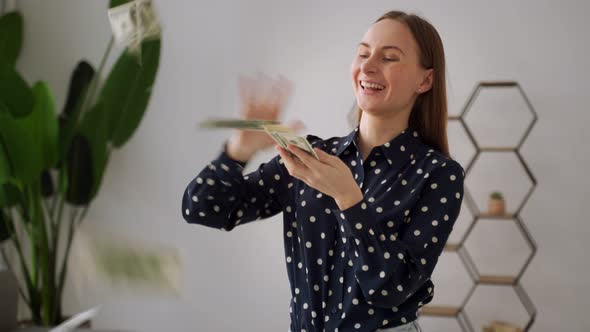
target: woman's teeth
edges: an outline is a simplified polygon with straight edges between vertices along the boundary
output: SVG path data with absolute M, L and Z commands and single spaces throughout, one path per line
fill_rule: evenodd
M 360 84 L 363 88 L 366 88 L 374 90 L 383 90 L 385 87 L 381 85 L 374 83 L 372 83 L 361 81 Z

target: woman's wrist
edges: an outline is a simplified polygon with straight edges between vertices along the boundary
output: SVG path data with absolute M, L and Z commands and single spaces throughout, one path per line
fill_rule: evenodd
M 356 189 L 352 191 L 341 197 L 338 197 L 335 201 L 340 210 L 343 211 L 357 204 L 361 201 L 362 201 L 364 197 L 362 193 L 362 192 L 358 186 L 356 186 Z

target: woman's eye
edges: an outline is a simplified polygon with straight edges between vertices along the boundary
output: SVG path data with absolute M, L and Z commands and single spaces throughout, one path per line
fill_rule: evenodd
M 364 54 L 360 54 L 359 57 L 362 58 L 368 58 L 368 55 Z
M 384 58 L 384 60 L 389 62 L 396 61 L 400 61 L 398 59 L 390 58 Z

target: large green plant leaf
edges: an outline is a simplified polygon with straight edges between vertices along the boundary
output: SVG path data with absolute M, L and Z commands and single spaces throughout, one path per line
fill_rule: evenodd
M 109 6 L 109 8 L 117 7 L 118 6 L 132 1 L 130 0 L 111 0 Z
M 0 17 L 0 61 L 3 61 L 10 66 L 14 68 L 22 46 L 23 26 L 23 19 L 20 13 L 16 12 L 11 12 Z
M 4 183 L 4 182 L 8 181 L 9 178 L 11 178 L 12 172 L 12 167 L 9 160 L 8 151 L 6 150 L 4 141 L 3 141 L 1 133 L 0 134 L 0 184 Z
M 12 179 L 17 179 L 21 182 L 29 183 L 33 181 L 38 172 L 34 171 L 40 167 L 37 166 L 42 164 L 42 157 L 38 154 L 39 150 L 34 148 L 35 145 L 32 137 L 26 130 L 27 126 L 23 120 L 16 120 L 9 114 L 0 112 L 0 134 L 3 140 L 7 142 L 7 151 L 10 166 L 12 164 L 11 175 Z
M 100 187 L 105 169 L 107 165 L 109 154 L 109 129 L 110 121 L 109 117 L 110 113 L 106 111 L 101 103 L 98 103 L 89 111 L 85 113 L 82 119 L 77 133 L 74 138 L 67 160 L 67 169 L 68 179 L 67 192 L 66 197 L 69 202 L 76 205 L 87 205 L 96 195 Z
M 2 137 L 2 133 L 0 133 L 0 214 L 2 208 L 14 206 L 18 201 L 20 193 L 17 187 L 18 183 L 17 179 L 13 177 L 13 167 L 9 159 L 8 151 Z
M 138 126 L 146 109 L 151 93 L 159 63 L 160 51 L 160 40 L 151 40 L 142 42 L 141 61 L 127 50 L 122 54 L 112 69 L 104 85 L 98 100 L 103 103 L 106 110 L 110 113 L 109 117 L 111 121 L 110 128 L 110 139 L 115 147 L 120 147 L 131 137 Z
M 13 206 L 19 203 L 22 203 L 23 198 L 22 195 L 14 181 L 7 182 L 0 185 L 0 208 L 8 208 Z
M 5 62 L 0 59 L 0 113 L 9 113 L 16 117 L 22 117 L 27 115 L 32 111 L 34 103 L 33 93 L 24 79 L 19 74 L 14 67 Z
M 73 139 L 68 154 L 65 165 L 67 177 L 67 190 L 65 198 L 70 203 L 74 205 L 87 205 L 90 201 L 90 197 L 92 186 L 92 179 L 93 175 L 91 149 L 87 139 L 82 134 L 76 134 Z
M 10 225 L 8 224 L 8 220 L 6 219 L 2 210 L 0 208 L 0 243 L 10 238 L 11 231 L 10 233 L 9 229 Z
M 41 175 L 41 193 L 42 197 L 51 197 L 54 193 L 54 186 L 52 176 L 50 170 L 44 170 Z
M 80 126 L 80 131 L 87 139 L 91 150 L 92 170 L 92 182 L 89 199 L 93 199 L 96 195 L 100 187 L 105 169 L 107 165 L 110 150 L 108 146 L 109 142 L 109 135 L 110 121 L 109 117 L 111 113 L 107 111 L 102 103 L 98 103 L 90 111 L 85 114 Z
M 58 123 L 55 108 L 55 103 L 49 87 L 46 82 L 39 82 L 32 88 L 35 96 L 35 105 L 34 112 L 37 117 L 32 119 L 31 124 L 31 128 L 35 134 L 35 139 L 39 144 L 43 158 L 43 169 L 55 166 L 57 162 L 58 155 L 58 151 L 57 147 L 58 143 Z
M 83 99 L 95 74 L 94 68 L 87 61 L 80 61 L 72 73 L 70 79 L 70 83 L 66 100 L 64 107 L 59 117 L 60 138 L 59 136 L 60 161 L 65 159 L 66 154 L 69 150 L 71 140 L 77 129 L 79 116 L 83 113 L 82 107 Z
M 4 143 L 5 157 L 11 166 L 11 176 L 22 185 L 31 183 L 38 179 L 43 170 L 55 165 L 57 158 L 57 120 L 55 114 L 53 97 L 46 83 L 40 82 L 33 87 L 34 101 L 35 101 L 33 111 L 25 117 L 15 118 L 10 113 L 0 112 L 0 140 Z
M 70 83 L 65 104 L 61 114 L 65 116 L 72 116 L 75 112 L 82 96 L 89 86 L 91 81 L 95 74 L 95 71 L 91 64 L 86 61 L 82 60 L 79 61 L 70 78 Z

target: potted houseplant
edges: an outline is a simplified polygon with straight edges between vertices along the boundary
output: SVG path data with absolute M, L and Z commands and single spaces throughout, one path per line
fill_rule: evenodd
M 89 62 L 80 61 L 73 72 L 65 105 L 61 113 L 57 115 L 50 86 L 41 80 L 30 87 L 15 68 L 22 43 L 23 18 L 17 11 L 0 16 L 0 122 L 0 252 L 9 269 L 19 276 L 19 294 L 30 311 L 32 323 L 37 325 L 54 326 L 63 321 L 62 295 L 67 278 L 68 258 L 76 231 L 97 194 L 111 153 L 126 143 L 139 125 L 149 101 L 159 62 L 161 41 L 159 35 L 135 41 L 134 47 L 126 47 L 113 66 L 105 80 L 101 81 L 105 63 L 112 50 L 113 38 L 109 41 L 97 71 Z M 110 8 L 130 1 L 111 0 Z
M 488 208 L 488 213 L 492 215 L 502 215 L 506 213 L 505 202 L 504 198 L 501 192 L 497 191 L 495 191 L 490 194 Z

